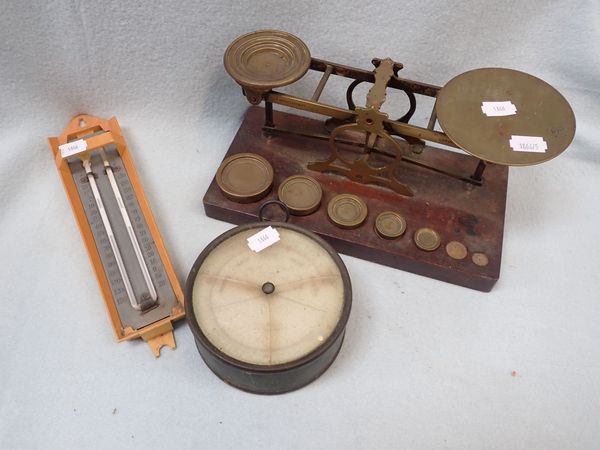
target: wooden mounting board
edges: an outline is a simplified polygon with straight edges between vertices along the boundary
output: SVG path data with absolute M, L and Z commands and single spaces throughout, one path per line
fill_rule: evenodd
M 147 342 L 156 357 L 160 357 L 160 350 L 162 346 L 176 347 L 172 322 L 184 318 L 184 296 L 144 193 L 121 129 L 115 117 L 105 120 L 89 115 L 82 114 L 74 117 L 60 136 L 48 138 L 57 168 L 91 261 L 118 342 L 142 337 Z M 89 153 L 104 147 L 116 174 L 117 184 L 123 193 L 125 207 L 132 218 L 136 232 L 144 246 L 142 251 L 153 272 L 152 278 L 160 296 L 164 296 L 164 302 L 156 309 L 146 312 L 139 312 L 132 309 L 124 314 L 129 307 L 126 297 L 116 294 L 124 289 L 119 271 L 109 267 L 109 253 L 114 259 L 105 231 L 101 231 L 101 222 L 91 218 L 98 215 L 98 208 L 93 199 L 93 194 L 86 184 L 84 172 L 79 159 L 61 156 L 60 145 L 77 140 L 84 140 Z M 118 216 L 116 198 L 110 198 L 110 194 L 104 200 L 105 211 L 113 210 L 113 217 Z M 101 190 L 104 184 L 105 192 L 109 192 L 109 181 L 103 178 L 96 181 Z M 118 228 L 126 226 L 118 218 L 112 225 L 119 240 Z M 103 171 L 102 163 L 95 157 L 95 170 L 98 175 Z M 130 249 L 124 259 L 134 261 L 133 247 L 125 247 Z M 132 211 L 134 207 L 140 222 L 133 219 Z M 87 191 L 87 198 L 82 194 Z M 74 163 L 69 158 L 79 162 Z
M 235 203 L 223 196 L 214 179 L 206 192 L 203 201 L 207 216 L 236 224 L 258 221 L 258 209 L 264 201 L 277 198 L 277 190 L 281 182 L 289 176 L 299 174 L 309 175 L 319 182 L 323 190 L 323 197 L 320 209 L 308 216 L 291 216 L 290 222 L 313 231 L 325 239 L 339 252 L 399 269 L 482 291 L 490 291 L 499 277 L 500 270 L 508 173 L 507 166 L 490 165 L 485 169 L 483 186 L 477 186 L 409 163 L 402 164 L 399 180 L 414 189 L 415 197 L 404 197 L 384 187 L 357 183 L 338 175 L 307 170 L 308 163 L 326 159 L 329 154 L 328 142 L 287 133 L 263 134 L 264 108 L 250 107 L 225 157 L 242 152 L 256 153 L 267 159 L 274 168 L 274 185 L 270 193 L 261 200 L 246 204 Z M 339 193 L 349 193 L 360 196 L 367 204 L 369 211 L 366 221 L 357 229 L 345 230 L 337 227 L 328 219 L 327 210 L 328 201 Z M 475 157 L 426 146 L 421 155 L 409 155 L 424 163 L 467 176 L 473 172 L 478 162 Z M 387 210 L 398 211 L 407 220 L 407 230 L 402 237 L 392 240 L 383 239 L 376 234 L 374 227 L 376 215 Z M 304 132 L 324 134 L 324 122 L 291 114 L 274 111 L 275 126 Z M 413 235 L 420 227 L 433 228 L 441 237 L 441 246 L 432 252 L 421 251 L 414 243 Z M 468 256 L 461 260 L 451 259 L 444 246 L 451 241 L 459 241 L 468 248 Z M 473 252 L 483 252 L 490 262 L 485 266 L 478 266 L 472 262 Z M 359 147 L 345 145 L 337 147 L 343 155 L 358 155 Z

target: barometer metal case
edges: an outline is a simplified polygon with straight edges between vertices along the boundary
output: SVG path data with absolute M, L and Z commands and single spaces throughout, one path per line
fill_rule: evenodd
M 352 295 L 350 279 L 347 270 L 339 256 L 324 240 L 308 230 L 286 222 L 257 222 L 240 226 L 226 232 L 210 243 L 197 258 L 188 276 L 185 289 L 185 306 L 187 318 L 199 352 L 210 369 L 224 381 L 243 390 L 260 394 L 279 394 L 300 388 L 319 377 L 333 362 L 341 347 L 351 307 Z M 266 242 L 271 232 L 278 236 L 273 244 L 259 251 L 251 250 L 248 239 Z
M 575 117 L 569 104 L 558 91 L 540 79 L 516 70 L 500 68 L 484 68 L 469 71 L 453 78 L 443 87 L 401 77 L 402 64 L 389 58 L 372 58 L 373 67 L 368 70 L 313 57 L 304 43 L 296 36 L 277 30 L 260 30 L 243 35 L 233 41 L 224 52 L 225 70 L 242 89 L 242 93 L 253 106 L 249 108 L 225 158 L 246 152 L 262 156 L 274 169 L 273 190 L 263 198 L 275 198 L 284 180 L 295 176 L 312 177 L 322 189 L 321 206 L 305 216 L 294 216 L 290 221 L 309 229 L 327 240 L 337 251 L 378 263 L 482 291 L 489 291 L 500 277 L 509 166 L 526 166 L 545 162 L 558 156 L 570 145 L 575 133 Z M 207 216 L 239 224 L 256 221 L 256 204 L 242 204 L 228 200 L 213 182 L 203 198 L 204 208 Z M 319 100 L 332 77 L 349 82 L 344 96 L 335 105 Z M 387 98 L 390 91 L 400 94 L 407 100 L 407 107 L 402 117 L 391 117 L 384 109 L 398 97 Z M 313 95 L 294 95 L 291 83 L 317 74 Z M 417 99 L 433 99 L 429 120 L 422 124 L 414 123 Z M 388 232 L 381 213 L 396 212 L 401 219 L 386 223 L 397 228 Z M 346 200 L 334 208 L 340 197 L 358 199 L 354 204 L 355 220 L 345 223 L 352 204 Z M 274 105 L 311 113 L 311 117 L 275 110 Z M 365 84 L 369 87 L 365 98 L 358 98 L 356 87 Z

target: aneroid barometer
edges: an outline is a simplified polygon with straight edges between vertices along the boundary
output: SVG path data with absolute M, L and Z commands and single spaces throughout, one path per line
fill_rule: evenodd
M 262 394 L 278 394 L 299 388 L 318 378 L 335 359 L 341 347 L 351 307 L 351 285 L 347 270 L 337 253 L 322 239 L 306 229 L 284 222 L 258 222 L 240 226 L 224 233 L 207 246 L 194 263 L 187 280 L 185 301 L 187 317 L 199 351 L 206 364 L 223 380 L 239 389 Z

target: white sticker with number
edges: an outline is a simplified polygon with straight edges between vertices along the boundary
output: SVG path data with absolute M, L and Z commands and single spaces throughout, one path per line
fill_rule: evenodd
M 61 157 L 64 158 L 83 152 L 87 149 L 87 142 L 83 139 L 79 140 L 60 145 L 59 149 L 61 153 Z
M 509 145 L 514 151 L 525 152 L 545 153 L 547 149 L 547 144 L 542 137 L 534 136 L 524 136 L 512 135 L 509 141 Z
M 515 115 L 517 111 L 516 106 L 510 101 L 496 101 L 492 102 L 482 102 L 481 109 L 484 114 L 489 117 L 493 117 Z
M 268 226 L 257 233 L 247 238 L 248 246 L 250 249 L 257 253 L 272 245 L 280 240 L 280 236 L 277 230 L 270 226 Z

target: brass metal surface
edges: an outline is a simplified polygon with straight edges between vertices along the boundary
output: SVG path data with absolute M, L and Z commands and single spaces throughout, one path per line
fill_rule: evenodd
M 420 165 L 426 169 L 454 177 L 478 186 L 484 185 L 483 173 L 488 162 L 506 165 L 531 165 L 552 159 L 566 149 L 574 137 L 575 121 L 572 109 L 564 98 L 552 87 L 536 77 L 514 70 L 497 68 L 477 69 L 458 76 L 442 87 L 397 77 L 403 65 L 388 58 L 371 60 L 375 68 L 370 71 L 311 57 L 306 45 L 292 34 L 271 30 L 263 30 L 241 36 L 228 47 L 224 58 L 227 71 L 243 87 L 244 94 L 250 103 L 256 105 L 265 100 L 265 129 L 273 130 L 277 128 L 273 120 L 273 103 L 326 116 L 337 121 L 337 129 L 331 129 L 331 154 L 327 160 L 310 162 L 310 170 L 341 174 L 356 182 L 381 185 L 405 196 L 414 196 L 414 189 L 397 178 L 402 173 L 396 170 L 401 160 L 408 160 L 407 154 L 401 155 L 398 148 L 393 150 L 392 161 L 386 166 L 371 166 L 369 153 L 377 149 L 380 141 L 400 138 L 410 144 L 412 156 L 422 153 L 426 141 L 462 149 L 480 160 L 474 172 L 462 174 L 450 173 L 440 166 Z M 352 129 L 364 132 L 364 156 L 351 162 L 340 159 L 335 147 L 340 134 Z M 321 94 L 331 75 L 353 79 L 346 91 L 347 108 L 319 102 Z M 303 76 L 308 69 L 323 73 L 312 96 L 304 98 L 271 90 L 289 84 Z M 400 90 L 408 96 L 409 108 L 402 117 L 394 119 L 379 110 L 386 98 L 388 88 Z M 409 123 L 416 110 L 416 94 L 437 98 L 426 128 Z M 511 101 L 518 108 L 515 116 L 489 117 L 480 110 L 484 101 Z M 543 139 L 548 147 L 546 151 L 518 151 L 511 148 L 510 141 L 513 136 L 523 136 Z M 363 108 L 356 106 L 353 96 L 355 88 L 362 82 L 372 83 Z M 440 123 L 443 133 L 435 130 L 436 122 Z
M 253 91 L 266 92 L 275 87 L 288 85 L 303 77 L 310 67 L 311 58 L 309 49 L 300 39 L 290 33 L 274 30 L 260 30 L 240 36 L 229 45 L 224 54 L 224 63 L 226 71 L 243 87 Z
M 224 195 L 231 200 L 241 203 L 248 203 L 256 201 L 268 194 L 271 189 L 273 182 L 273 168 L 267 160 L 259 155 L 251 153 L 238 153 L 224 160 L 218 170 L 215 178 L 218 185 Z
M 472 256 L 472 262 L 478 266 L 487 266 L 489 262 L 489 259 L 486 254 L 479 252 L 475 252 Z
M 339 194 L 332 198 L 329 203 L 327 210 L 330 219 L 337 227 L 348 229 L 356 228 L 364 222 L 368 213 L 368 209 L 366 203 L 358 196 L 350 194 Z
M 358 114 L 354 111 L 320 102 L 314 102 L 310 100 L 283 93 L 273 91 L 266 94 L 266 101 L 276 104 L 323 115 L 343 120 L 353 119 Z M 458 148 L 454 142 L 443 133 L 414 125 L 398 122 L 388 118 L 383 121 L 387 125 L 394 131 L 394 134 L 416 138 Z
M 436 172 L 442 175 L 460 180 L 480 187 L 483 183 L 481 178 L 477 179 L 472 176 L 468 176 L 459 172 L 450 170 L 443 166 L 439 167 L 425 163 L 423 160 L 407 156 L 403 154 L 401 160 L 404 163 L 422 167 L 429 171 Z M 270 134 L 293 135 L 305 137 L 313 139 L 329 141 L 332 136 L 322 133 L 308 132 L 300 130 L 264 125 L 261 129 Z M 355 140 L 336 137 L 334 142 L 363 148 L 367 145 L 363 142 L 359 142 Z M 373 152 L 388 156 L 393 158 L 397 155 L 395 151 L 390 151 L 377 143 L 372 149 Z M 486 165 L 481 160 L 478 164 Z M 415 147 L 413 145 L 413 152 Z
M 328 65 L 333 67 L 332 75 L 343 77 L 364 82 L 374 83 L 375 77 L 373 71 L 345 65 L 312 57 L 310 69 L 316 71 L 325 72 Z M 406 90 L 422 95 L 431 97 L 435 97 L 440 88 L 439 86 L 429 84 L 418 81 L 406 79 L 395 76 L 389 81 L 388 86 L 395 89 Z M 395 63 L 398 70 L 404 67 L 399 63 Z M 371 61 L 377 65 L 377 59 Z
M 460 242 L 456 241 L 450 241 L 446 246 L 446 253 L 452 258 L 457 260 L 461 260 L 467 257 L 468 252 L 466 246 Z
M 434 230 L 430 228 L 419 228 L 415 233 L 413 237 L 414 241 L 418 248 L 425 251 L 434 251 L 439 247 L 441 243 L 441 239 L 439 234 Z
M 356 182 L 378 184 L 389 188 L 402 195 L 413 196 L 412 190 L 397 178 L 397 170 L 402 158 L 402 150 L 397 141 L 393 139 L 385 125 L 388 115 L 379 110 L 385 101 L 387 85 L 395 75 L 402 65 L 387 58 L 383 60 L 373 60 L 376 67 L 374 71 L 375 83 L 367 94 L 366 107 L 353 107 L 356 114 L 355 123 L 340 124 L 330 133 L 330 155 L 326 160 L 313 162 L 307 167 L 311 170 L 339 173 Z M 338 151 L 336 137 L 347 131 L 358 131 L 364 135 L 364 155 L 352 160 L 344 159 Z M 395 146 L 394 159 L 383 166 L 375 167 L 371 163 L 372 159 L 370 154 L 375 148 L 378 140 L 386 140 Z
M 405 218 L 397 212 L 391 211 L 384 211 L 378 215 L 375 221 L 375 230 L 379 236 L 385 239 L 392 239 L 400 237 L 405 233 L 407 225 Z
M 283 202 L 288 208 L 291 214 L 298 215 L 309 215 L 318 209 L 320 205 L 322 196 L 322 189 L 319 183 L 312 177 L 301 175 L 295 175 L 285 179 L 279 187 L 278 192 L 279 200 Z
M 448 137 L 467 152 L 483 160 L 498 164 L 521 166 L 535 164 L 547 161 L 557 156 L 567 148 L 573 139 L 575 131 L 575 117 L 570 105 L 560 93 L 547 83 L 535 77 L 519 71 L 500 68 L 484 68 L 466 72 L 452 79 L 438 92 L 435 109 L 440 126 Z M 542 137 L 547 143 L 548 149 L 544 153 L 515 151 L 508 145 L 512 135 Z M 483 101 L 511 101 L 516 107 L 516 114 L 498 117 L 489 117 L 481 111 Z
M 388 83 L 395 73 L 394 61 L 389 58 L 380 61 L 380 62 L 374 71 L 375 77 L 375 82 L 367 94 L 366 101 L 366 107 L 371 108 L 380 109 L 386 99 L 387 87 Z
M 307 169 L 323 172 L 331 172 L 341 174 L 356 182 L 377 184 L 391 189 L 401 195 L 412 196 L 414 192 L 405 184 L 400 182 L 397 177 L 397 169 L 402 159 L 401 146 L 383 128 L 380 116 L 385 114 L 370 108 L 357 108 L 359 112 L 359 119 L 357 124 L 345 124 L 334 129 L 329 138 L 330 154 L 326 160 L 310 162 Z M 371 150 L 365 145 L 365 154 L 352 159 L 343 157 L 338 150 L 337 143 L 337 136 L 347 131 L 352 131 L 356 130 L 365 131 L 359 123 L 363 123 L 363 113 L 365 118 L 364 123 L 367 130 L 368 145 L 373 146 L 378 138 L 385 139 L 394 146 L 395 156 L 391 162 L 381 167 L 373 167 L 370 163 L 370 156 Z

